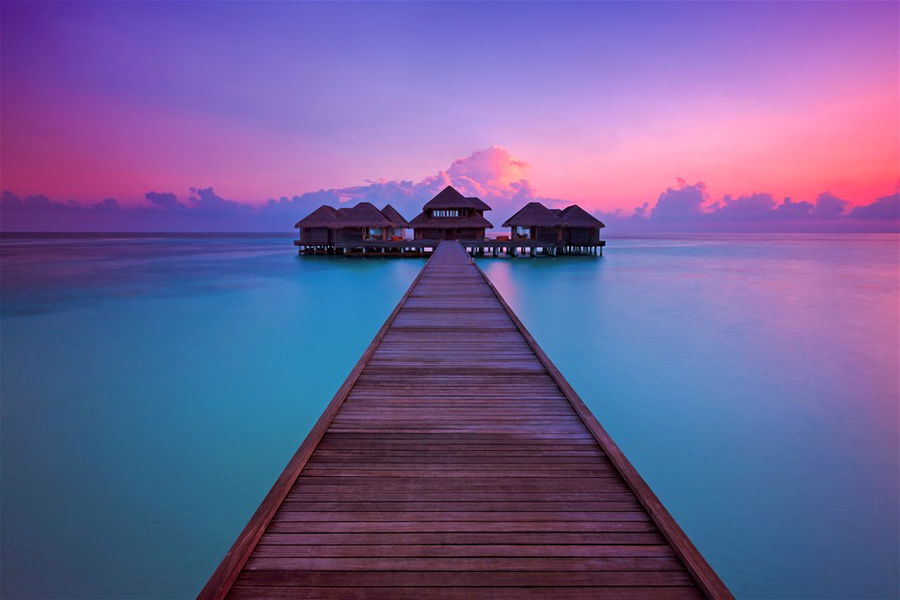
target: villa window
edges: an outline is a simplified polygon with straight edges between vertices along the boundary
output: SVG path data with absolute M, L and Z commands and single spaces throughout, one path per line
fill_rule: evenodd
M 432 210 L 432 216 L 436 218 L 449 217 L 459 217 L 459 209 L 449 209 L 447 210 Z

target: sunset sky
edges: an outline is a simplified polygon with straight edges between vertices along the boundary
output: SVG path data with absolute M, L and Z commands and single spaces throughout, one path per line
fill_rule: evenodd
M 762 193 L 811 202 L 827 191 L 855 206 L 896 192 L 899 165 L 898 6 L 897 2 L 503 3 L 3 3 L 2 9 L 2 188 L 21 196 L 40 194 L 59 201 L 95 202 L 112 196 L 122 206 L 145 203 L 148 190 L 187 196 L 191 188 L 212 188 L 223 197 L 253 204 L 318 190 L 363 185 L 371 181 L 420 181 L 481 150 L 498 145 L 511 157 L 489 175 L 502 184 L 526 179 L 536 196 L 576 202 L 597 211 L 630 210 L 655 199 L 678 179 L 704 183 L 712 198 Z

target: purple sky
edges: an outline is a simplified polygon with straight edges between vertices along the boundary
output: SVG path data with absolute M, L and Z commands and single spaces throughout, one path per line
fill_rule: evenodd
M 522 201 L 541 197 L 555 204 L 577 202 L 621 228 L 697 228 L 897 229 L 873 215 L 895 219 L 900 143 L 898 2 L 315 3 L 2 2 L 0 80 L 0 173 L 5 194 L 1 226 L 6 229 L 284 230 L 321 200 L 389 199 L 413 214 L 439 181 L 453 182 L 497 205 L 496 226 Z

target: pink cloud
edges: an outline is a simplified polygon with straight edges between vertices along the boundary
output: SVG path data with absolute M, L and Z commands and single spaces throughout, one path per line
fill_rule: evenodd
M 530 167 L 525 161 L 515 158 L 504 148 L 495 145 L 485 150 L 475 152 L 468 157 L 454 161 L 448 169 L 439 173 L 437 177 L 447 181 L 468 195 L 486 198 L 507 199 L 533 196 L 533 190 L 525 176 Z
M 343 204 L 367 201 L 380 206 L 391 203 L 409 219 L 417 213 L 423 203 L 447 185 L 452 185 L 466 195 L 481 197 L 495 209 L 486 216 L 497 226 L 525 203 L 536 200 L 557 207 L 571 202 L 539 196 L 528 178 L 530 165 L 499 146 L 493 146 L 452 162 L 448 168 L 418 181 L 381 180 L 344 188 L 330 188 L 272 200 L 260 205 L 222 197 L 211 187 L 190 188 L 188 196 L 180 199 L 174 192 L 146 192 L 145 203 L 135 206 L 120 205 L 113 197 L 92 203 L 58 202 L 40 194 L 21 198 L 10 191 L 4 192 L 0 208 L 4 230 L 151 231 L 287 231 L 296 220 L 322 204 Z M 900 223 L 900 195 L 886 196 L 848 211 L 848 202 L 826 191 L 818 195 L 815 202 L 784 199 L 779 203 L 771 193 L 763 192 L 714 199 L 702 180 L 692 184 L 679 178 L 676 185 L 661 192 L 652 206 L 649 201 L 630 212 L 620 209 L 612 212 L 595 214 L 606 222 L 610 231 L 663 231 L 748 230 L 792 231 L 816 230 L 895 231 Z

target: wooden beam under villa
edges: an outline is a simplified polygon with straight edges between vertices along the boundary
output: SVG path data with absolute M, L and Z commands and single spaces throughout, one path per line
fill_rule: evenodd
M 459 242 L 445 240 L 438 247 L 377 334 L 198 597 L 204 600 L 300 598 L 369 599 L 648 599 L 732 598 L 731 594 Z

